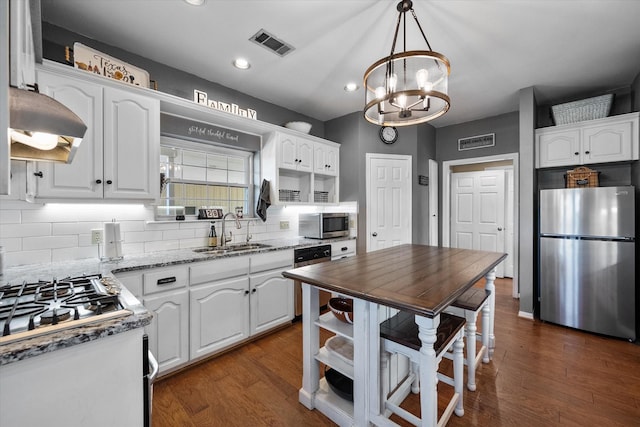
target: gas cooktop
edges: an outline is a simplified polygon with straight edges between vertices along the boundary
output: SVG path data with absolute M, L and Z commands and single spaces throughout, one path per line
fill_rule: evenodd
M 119 283 L 114 279 L 97 274 L 66 278 L 61 280 L 39 281 L 34 283 L 8 284 L 0 287 L 0 343 L 5 343 L 41 335 L 112 318 L 130 315 L 130 311 L 125 309 L 119 298 L 120 290 Z

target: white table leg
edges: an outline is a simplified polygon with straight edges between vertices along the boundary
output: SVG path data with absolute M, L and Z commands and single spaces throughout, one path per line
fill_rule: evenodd
M 319 349 L 319 328 L 313 323 L 319 318 L 319 295 L 318 288 L 302 282 L 302 298 L 303 360 L 303 372 L 302 387 L 299 391 L 299 402 L 309 409 L 315 409 L 315 394 L 319 387 L 319 366 L 314 357 L 317 353 Z
M 495 317 L 495 286 L 496 270 L 495 268 L 488 272 L 485 276 L 486 280 L 485 289 L 490 292 L 489 303 L 490 310 L 489 317 L 489 324 L 487 330 L 489 338 L 489 346 L 488 350 L 489 358 L 492 359 L 493 357 L 495 346 L 495 337 L 494 333 Z M 486 325 L 483 325 L 483 334 L 485 333 L 484 329 Z
M 377 305 L 361 299 L 353 298 L 353 307 L 354 319 L 353 326 L 353 339 L 354 357 L 353 361 L 354 371 L 353 391 L 354 403 L 353 426 L 368 426 L 370 417 L 369 409 L 370 405 L 370 393 L 377 394 L 379 390 L 379 365 L 378 361 L 380 350 L 379 326 L 370 331 L 370 311 L 377 310 Z M 375 357 L 376 363 L 370 368 L 370 360 Z M 371 344 L 371 335 L 375 332 L 376 338 Z M 375 384 L 375 389 L 371 384 Z
M 422 343 L 420 351 L 420 389 L 421 413 L 422 427 L 433 427 L 437 426 L 437 374 L 438 365 L 434 345 L 437 340 L 437 330 L 440 320 L 440 315 L 433 318 L 429 318 L 416 315 L 415 320 L 419 328 L 419 337 Z

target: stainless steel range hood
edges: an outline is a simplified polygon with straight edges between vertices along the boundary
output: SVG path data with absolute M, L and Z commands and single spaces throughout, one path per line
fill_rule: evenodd
M 11 159 L 45 161 L 65 163 L 70 163 L 88 128 L 79 117 L 68 108 L 53 98 L 39 93 L 36 84 L 35 91 L 24 90 L 10 87 L 10 124 L 9 135 L 11 144 L 10 155 Z

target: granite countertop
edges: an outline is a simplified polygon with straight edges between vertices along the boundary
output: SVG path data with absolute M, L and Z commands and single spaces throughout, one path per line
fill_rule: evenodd
M 125 256 L 122 260 L 116 261 L 102 262 L 98 259 L 90 259 L 41 264 L 35 264 L 6 268 L 0 285 L 43 280 L 59 279 L 86 274 L 101 274 L 110 278 L 117 273 L 182 264 L 289 249 L 322 245 L 337 241 L 354 240 L 353 236 L 324 240 L 301 238 L 267 240 L 253 243 L 259 243 L 270 246 L 247 251 L 237 251 L 220 254 L 212 254 L 204 252 L 194 252 L 193 248 L 188 249 L 172 250 Z M 69 347 L 89 341 L 139 328 L 150 324 L 153 316 L 123 285 L 121 296 L 131 313 L 125 316 L 56 331 L 0 345 L 0 366 L 15 362 L 59 349 Z

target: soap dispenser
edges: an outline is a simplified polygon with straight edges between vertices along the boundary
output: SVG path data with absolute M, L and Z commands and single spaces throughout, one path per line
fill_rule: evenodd
M 212 221 L 211 224 L 208 241 L 208 246 L 211 247 L 216 247 L 217 245 L 217 234 L 215 228 L 215 222 Z

